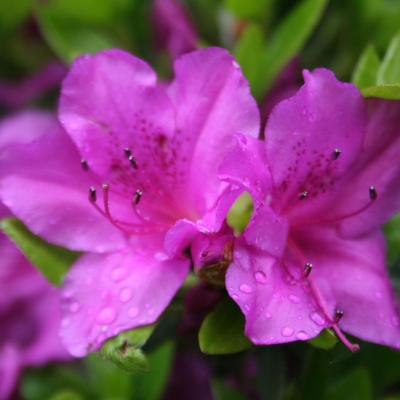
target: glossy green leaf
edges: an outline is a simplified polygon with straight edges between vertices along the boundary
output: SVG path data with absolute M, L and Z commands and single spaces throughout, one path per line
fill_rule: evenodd
M 365 48 L 357 64 L 352 77 L 352 82 L 360 89 L 367 87 L 376 85 L 377 81 L 377 77 L 378 71 L 380 64 L 380 60 L 375 48 L 371 44 Z
M 370 400 L 374 399 L 372 391 L 371 383 L 368 371 L 364 368 L 357 368 L 349 373 L 346 377 L 335 384 L 330 386 L 327 395 L 327 400 Z
M 386 85 L 373 86 L 365 88 L 364 87 L 361 91 L 364 97 L 373 97 L 386 99 L 393 100 L 400 100 L 400 84 L 384 84 Z
M 387 242 L 388 253 L 388 257 L 389 265 L 394 265 L 395 261 L 400 260 L 400 214 L 398 214 L 390 221 L 385 225 L 384 230 Z
M 84 400 L 84 397 L 77 393 L 69 390 L 64 390 L 60 392 L 52 396 L 51 396 L 49 400 Z
M 327 4 L 328 0 L 303 0 L 300 4 L 295 7 L 285 19 L 281 22 L 273 33 L 269 41 L 265 50 L 265 56 L 263 60 L 265 79 L 262 87 L 255 94 L 258 98 L 265 94 L 266 89 L 270 88 L 274 80 L 282 69 L 292 58 L 296 56 L 303 47 L 319 21 Z
M 400 34 L 397 34 L 392 40 L 388 48 L 384 58 L 379 69 L 378 74 L 377 82 L 379 85 L 394 84 L 400 84 Z
M 108 340 L 102 347 L 100 351 L 101 356 L 110 361 L 125 371 L 130 373 L 141 372 L 149 372 L 149 362 L 142 350 L 143 345 L 147 342 L 155 327 L 155 325 L 148 325 L 132 330 L 124 332 Z
M 270 13 L 271 7 L 275 2 L 277 0 L 255 0 L 251 1 L 247 0 L 225 0 L 225 7 L 233 14 L 238 18 L 251 19 L 262 19 Z
M 311 345 L 317 348 L 327 350 L 331 349 L 335 346 L 338 341 L 336 336 L 334 332 L 333 331 L 329 329 L 325 329 L 316 337 L 308 341 Z
M 248 192 L 244 192 L 243 194 L 238 197 L 230 209 L 227 216 L 227 220 L 228 224 L 232 227 L 237 234 L 241 233 L 246 227 L 251 217 L 253 209 L 253 204 L 251 196 Z
M 0 227 L 3 231 L 17 246 L 24 254 L 42 273 L 50 282 L 56 285 L 61 285 L 64 276 L 74 261 L 78 258 L 79 254 L 51 244 L 36 236 L 29 231 L 22 222 L 14 218 L 7 218 L 0 221 Z
M 208 354 L 229 354 L 239 352 L 250 347 L 251 344 L 244 334 L 244 317 L 236 304 L 231 299 L 223 299 L 205 319 L 202 324 L 199 333 L 199 344 L 202 352 Z
M 149 373 L 139 375 L 135 375 L 133 385 L 135 394 L 134 399 L 157 400 L 161 398 L 166 386 L 169 375 L 173 364 L 174 344 L 172 341 L 166 341 L 148 354 L 149 368 Z
M 31 9 L 31 0 L 19 0 L 15 2 L 11 5 L 9 0 L 0 0 L 0 33 L 7 33 L 14 30 L 19 24 L 25 20 L 29 13 Z

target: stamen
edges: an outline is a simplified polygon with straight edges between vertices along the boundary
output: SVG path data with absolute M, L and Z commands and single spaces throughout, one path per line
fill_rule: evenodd
M 299 198 L 300 200 L 304 200 L 308 197 L 308 193 L 307 191 L 303 191 L 303 192 L 299 194 Z
M 131 150 L 129 150 L 131 149 L 127 147 L 125 148 L 124 149 L 124 153 L 127 158 L 129 158 L 132 154 Z
M 89 166 L 87 160 L 83 159 L 81 159 L 80 164 L 81 162 L 81 166 L 84 171 L 88 171 L 89 170 Z
M 137 189 L 134 195 L 133 199 L 133 203 L 136 205 L 138 205 L 142 197 L 143 193 L 144 192 L 139 189 Z
M 313 266 L 311 263 L 307 262 L 306 264 L 305 262 L 304 269 L 304 277 L 307 278 L 310 274 L 312 270 Z
M 109 184 L 105 183 L 102 184 L 103 193 L 103 197 L 104 209 L 107 216 L 111 221 L 112 219 L 109 207 Z
M 338 323 L 342 318 L 344 314 L 344 311 L 340 309 L 336 309 L 335 311 L 335 315 L 334 319 L 335 323 Z
M 371 200 L 376 200 L 378 196 L 377 190 L 376 190 L 375 186 L 370 186 L 369 189 L 369 196 Z
M 334 160 L 337 160 L 341 154 L 341 150 L 337 148 L 333 151 L 332 155 L 332 159 Z
M 128 158 L 129 161 L 132 167 L 132 168 L 137 169 L 138 169 L 137 163 L 135 157 L 132 155 L 131 154 Z
M 89 188 L 89 192 L 88 197 L 90 202 L 95 203 L 97 199 L 97 196 L 95 187 L 92 186 Z

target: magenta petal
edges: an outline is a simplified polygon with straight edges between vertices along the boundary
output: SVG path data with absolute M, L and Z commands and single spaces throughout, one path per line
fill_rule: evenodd
M 360 238 L 351 240 L 344 240 L 337 235 L 334 230 L 322 229 L 314 229 L 306 232 L 300 231 L 295 235 L 302 244 L 302 248 L 314 265 L 312 276 L 315 276 L 317 283 L 327 302 L 334 308 L 340 309 L 345 313 L 339 324 L 343 330 L 355 336 L 368 341 L 399 348 L 400 344 L 400 325 L 398 308 L 386 269 L 385 262 L 385 244 L 383 236 L 380 232 L 375 232 Z
M 334 185 L 337 179 L 343 175 L 354 162 L 359 153 L 362 143 L 365 125 L 365 112 L 361 94 L 354 85 L 338 82 L 332 72 L 322 69 L 317 69 L 311 73 L 307 71 L 304 72 L 305 83 L 294 96 L 279 103 L 272 111 L 266 126 L 266 141 L 267 155 L 277 195 L 279 195 L 279 208 L 287 213 L 291 210 L 299 212 L 315 213 L 316 202 L 326 199 L 325 193 L 335 189 Z M 308 197 L 306 202 L 299 202 L 299 195 L 306 190 Z M 337 148 L 341 156 L 334 160 L 334 153 Z
M 122 235 L 103 217 L 96 212 L 87 197 L 88 189 L 97 180 L 91 172 L 83 172 L 80 163 L 80 158 L 72 142 L 54 119 L 43 124 L 43 115 L 37 113 L 37 118 L 30 116 L 30 131 L 32 136 L 37 138 L 29 143 L 20 144 L 17 135 L 12 143 L 11 136 L 2 150 L 3 154 L 0 160 L 0 197 L 4 204 L 35 233 L 52 242 L 77 250 L 106 251 L 120 247 L 125 243 Z M 27 114 L 22 114 L 22 122 L 17 118 L 13 118 L 12 122 L 18 127 L 25 124 Z M 7 126 L 10 130 L 10 136 L 15 131 L 15 126 L 11 122 L 6 120 L 3 126 Z M 47 126 L 46 131 L 41 130 Z
M 220 179 L 234 185 L 236 185 L 242 189 L 251 193 L 256 204 L 265 202 L 265 194 L 271 187 L 272 182 L 268 168 L 265 151 L 265 143 L 260 140 L 242 135 L 237 134 L 233 145 L 219 167 L 219 175 Z
M 353 169 L 351 178 L 338 199 L 338 208 L 341 213 L 351 212 L 361 208 L 368 202 L 368 189 L 372 184 L 377 189 L 378 197 L 374 204 L 362 213 L 343 222 L 341 229 L 342 233 L 357 235 L 370 231 L 377 228 L 391 218 L 393 214 L 400 210 L 400 165 L 399 161 L 400 147 L 400 101 L 393 101 L 378 99 L 368 99 L 368 118 L 366 135 L 361 153 L 356 165 Z
M 234 133 L 240 133 L 250 136 L 257 137 L 259 132 L 259 112 L 256 104 L 250 93 L 249 86 L 238 65 L 226 50 L 218 48 L 210 48 L 200 50 L 184 55 L 176 61 L 174 66 L 175 78 L 168 90 L 171 99 L 176 109 L 176 127 L 182 131 L 183 139 L 181 150 L 191 162 L 186 171 L 187 192 L 199 209 L 200 213 L 205 209 L 212 207 L 220 190 L 221 184 L 217 176 L 217 170 L 218 166 L 228 150 Z M 207 189 L 203 186 L 207 182 Z
M 320 312 L 319 308 L 311 294 L 306 280 L 296 281 L 289 276 L 280 262 L 265 253 L 255 251 L 241 241 L 236 243 L 233 262 L 227 271 L 226 284 L 229 294 L 239 305 L 246 318 L 246 334 L 254 344 L 272 344 L 290 342 L 298 340 L 306 340 L 316 335 L 329 324 Z
M 61 335 L 63 342 L 72 355 L 80 357 L 91 351 L 98 349 L 107 338 L 117 335 L 119 332 L 152 323 L 156 320 L 166 307 L 185 278 L 189 267 L 189 261 L 182 259 L 168 260 L 162 253 L 148 254 L 128 250 L 106 255 L 97 255 L 91 254 L 83 256 L 73 267 L 68 275 L 63 289 Z
M 5 346 L 0 347 L 0 400 L 9 400 L 17 381 L 20 367 L 20 363 L 18 350 L 10 344 L 6 344 Z

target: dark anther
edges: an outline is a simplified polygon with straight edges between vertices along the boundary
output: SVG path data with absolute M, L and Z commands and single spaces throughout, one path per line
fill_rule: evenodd
M 300 200 L 304 200 L 308 197 L 308 193 L 307 191 L 303 191 L 303 192 L 299 194 L 299 198 Z
M 137 189 L 134 196 L 133 201 L 136 206 L 140 201 L 143 194 L 143 192 L 139 189 Z
M 376 200 L 376 199 L 378 195 L 376 188 L 374 186 L 370 186 L 369 189 L 369 196 L 371 200 Z
M 307 278 L 310 274 L 312 270 L 313 266 L 311 263 L 306 263 L 304 266 L 304 276 Z
M 342 318 L 344 314 L 344 311 L 340 309 L 336 309 L 335 312 L 335 323 L 338 323 Z
M 134 169 L 137 169 L 138 168 L 136 160 L 134 156 L 132 155 L 131 154 L 128 158 L 129 161 L 131 165 Z
M 84 171 L 88 171 L 89 169 L 88 163 L 87 160 L 83 159 L 81 159 L 81 164 L 82 168 Z
M 127 158 L 129 158 L 132 154 L 130 148 L 126 147 L 125 149 L 124 147 L 124 153 Z
M 332 154 L 332 158 L 333 160 L 337 160 L 339 157 L 341 153 L 341 150 L 336 148 L 333 152 Z
M 102 188 L 105 192 L 106 191 L 109 189 L 109 184 L 105 183 L 102 184 Z
M 92 185 L 89 189 L 89 193 L 88 195 L 89 201 L 94 202 L 92 203 L 96 202 L 97 197 L 96 192 L 96 190 Z

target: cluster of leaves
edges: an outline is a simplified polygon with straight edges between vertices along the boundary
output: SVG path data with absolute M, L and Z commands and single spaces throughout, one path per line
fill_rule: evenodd
M 137 399 L 159 399 L 164 390 L 173 365 L 174 354 L 186 347 L 200 348 L 202 352 L 212 356 L 208 360 L 214 376 L 210 383 L 215 399 L 243 399 L 245 390 L 239 384 L 234 387 L 226 383 L 244 379 L 235 372 L 244 370 L 249 357 L 256 364 L 257 374 L 248 380 L 264 399 L 355 399 L 366 400 L 378 397 L 393 400 L 392 393 L 400 393 L 395 383 L 400 380 L 400 358 L 390 350 L 364 344 L 361 354 L 351 356 L 337 342 L 335 336 L 328 330 L 311 342 L 280 347 L 254 348 L 244 334 L 244 320 L 236 305 L 222 292 L 222 299 L 204 319 L 198 333 L 190 335 L 177 344 L 176 337 L 177 324 L 182 315 L 182 297 L 179 293 L 174 303 L 157 324 L 130 331 L 108 341 L 99 352 L 76 364 L 28 371 L 23 380 L 22 389 L 24 398 L 31 400 L 47 398 L 57 400 L 90 398 Z M 296 56 L 309 67 L 317 64 L 331 67 L 343 77 L 352 79 L 366 97 L 400 99 L 400 37 L 399 33 L 400 3 L 375 0 L 356 1 L 300 0 L 293 7 L 289 1 L 265 0 L 187 0 L 186 4 L 200 33 L 202 45 L 223 45 L 233 51 L 242 67 L 256 98 L 261 101 L 288 62 Z M 0 71 L 3 76 L 20 76 L 34 70 L 54 54 L 66 63 L 81 54 L 115 46 L 127 49 L 147 59 L 162 70 L 165 66 L 165 59 L 154 50 L 150 20 L 151 2 L 147 0 L 18 0 L 12 8 L 0 0 L 0 38 L 5 45 L 1 56 Z M 1 228 L 17 245 L 37 268 L 55 285 L 60 285 L 67 270 L 79 255 L 48 243 L 32 234 L 17 219 L 9 218 L 1 221 Z M 400 217 L 387 224 L 386 230 L 389 246 L 389 262 L 394 266 L 400 263 Z M 228 220 L 237 231 L 242 231 L 251 214 L 251 203 L 242 198 L 231 211 Z M 235 38 L 225 34 L 220 19 L 227 18 L 238 27 Z M 394 284 L 400 282 L 397 270 L 392 267 Z M 29 24 L 30 19 L 39 27 L 40 35 Z M 370 43 L 362 52 L 366 42 Z

